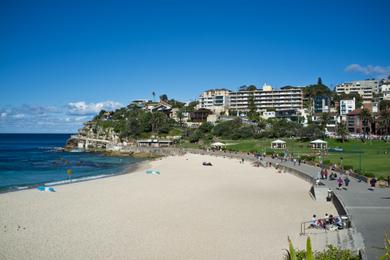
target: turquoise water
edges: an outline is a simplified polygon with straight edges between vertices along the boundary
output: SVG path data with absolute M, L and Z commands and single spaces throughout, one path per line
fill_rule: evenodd
M 73 180 L 81 180 L 106 176 L 122 173 L 124 172 L 135 163 L 141 160 L 130 157 L 113 157 L 105 156 L 100 154 L 80 152 L 75 153 L 59 151 L 58 148 L 63 147 L 70 134 L 0 134 L 0 191 L 6 191 L 30 187 L 43 184 L 52 184 L 64 182 L 68 180 L 67 170 L 71 168 Z

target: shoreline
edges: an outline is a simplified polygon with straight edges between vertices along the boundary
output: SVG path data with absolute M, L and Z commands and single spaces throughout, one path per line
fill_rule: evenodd
M 0 188 L 0 196 L 3 194 L 18 192 L 28 190 L 32 190 L 37 188 L 40 186 L 51 186 L 55 187 L 64 185 L 68 185 L 85 182 L 108 178 L 122 175 L 131 174 L 135 172 L 152 161 L 158 158 L 153 159 L 146 159 L 142 161 L 133 163 L 129 165 L 120 171 L 114 173 L 108 174 L 104 174 L 87 176 L 71 179 L 54 181 L 43 182 L 25 185 L 15 186 L 4 187 Z M 104 156 L 109 156 L 108 154 Z

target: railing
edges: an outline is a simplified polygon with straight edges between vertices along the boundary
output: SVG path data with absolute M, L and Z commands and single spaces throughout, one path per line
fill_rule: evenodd
M 322 231 L 326 233 L 326 232 L 331 231 L 325 227 L 323 227 L 317 226 L 313 227 L 313 221 L 311 221 L 301 222 L 300 235 L 305 235 L 307 234 L 306 230 L 311 229 L 318 231 Z M 344 214 L 346 215 L 335 216 L 335 218 L 340 218 L 341 222 L 341 226 L 343 229 L 347 229 L 351 228 L 351 215 Z M 326 223 L 326 219 L 321 219 L 320 220 L 325 222 L 323 223 Z M 338 227 L 339 226 L 331 224 L 334 226 L 338 228 Z M 325 224 L 328 225 L 330 224 Z

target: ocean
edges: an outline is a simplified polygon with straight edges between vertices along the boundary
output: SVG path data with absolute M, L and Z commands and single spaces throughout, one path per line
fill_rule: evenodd
M 58 149 L 64 146 L 71 134 L 0 134 L 0 192 L 29 188 L 41 185 L 51 185 L 63 183 L 69 181 L 68 173 L 70 169 L 72 181 L 78 181 L 108 176 L 123 173 L 133 165 L 142 160 L 130 157 L 116 157 L 106 156 L 97 153 L 75 152 L 65 152 Z

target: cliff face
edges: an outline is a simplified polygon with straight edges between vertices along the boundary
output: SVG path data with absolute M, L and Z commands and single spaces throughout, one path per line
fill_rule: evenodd
M 67 142 L 64 148 L 69 151 L 76 149 L 93 150 L 101 149 L 105 149 L 107 144 L 115 144 L 120 141 L 119 136 L 114 130 L 113 128 L 104 128 L 93 121 L 88 121 L 90 122 L 85 123 L 83 128 L 79 129 L 77 134 L 72 136 Z

